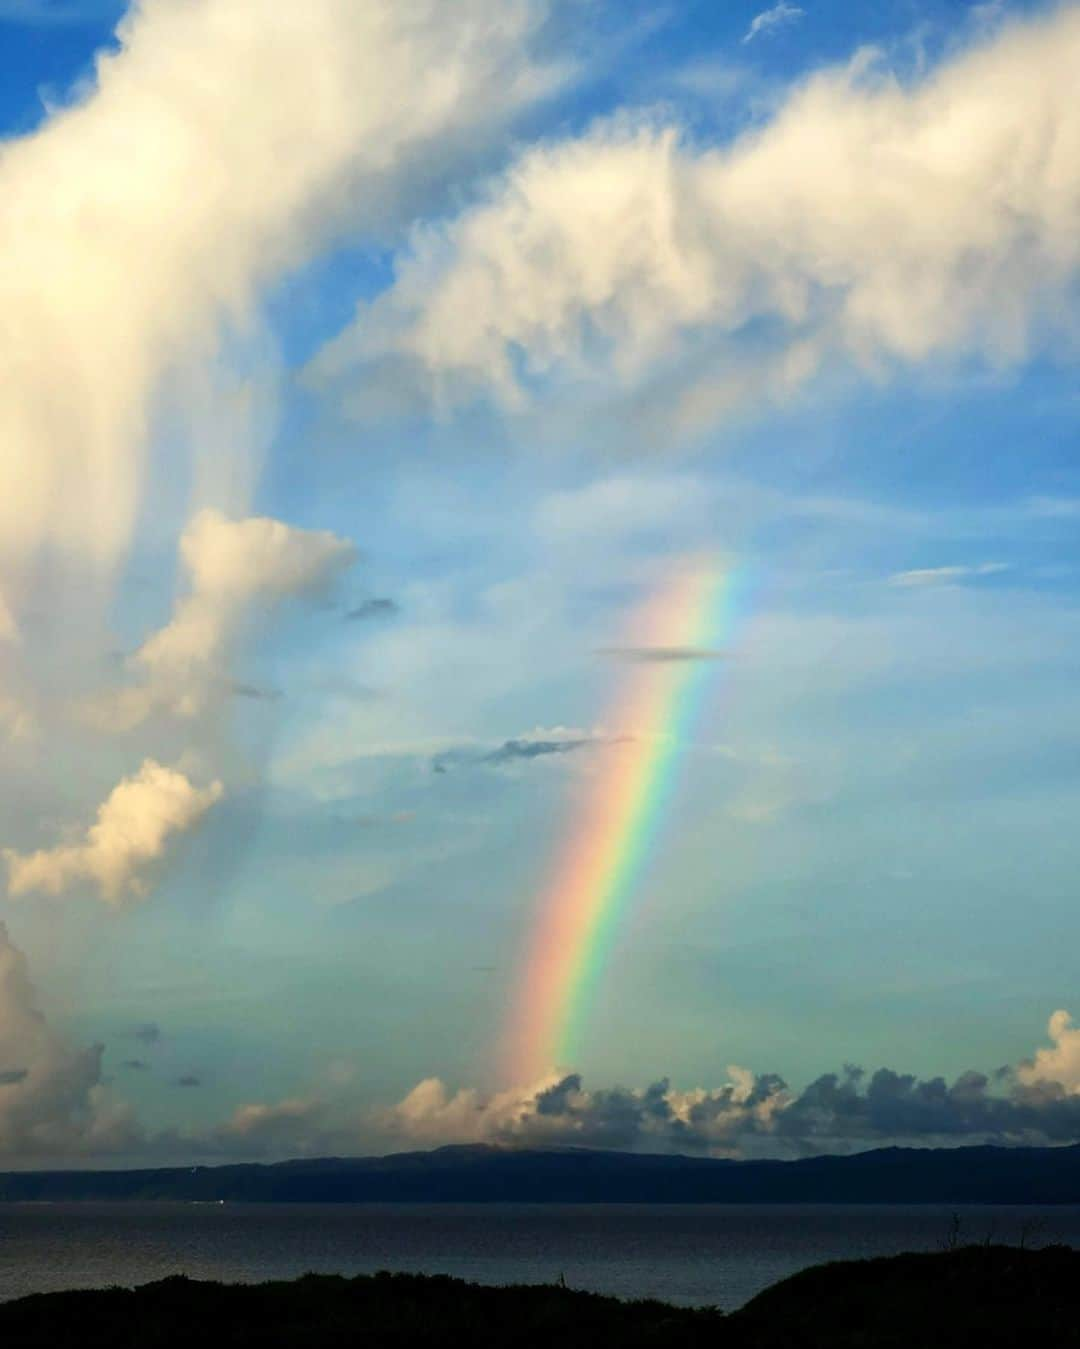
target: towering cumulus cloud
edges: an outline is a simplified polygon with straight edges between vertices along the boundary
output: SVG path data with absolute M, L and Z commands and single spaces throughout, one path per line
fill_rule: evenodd
M 695 353 L 678 380 L 682 402 L 664 399 L 665 425 L 693 429 L 745 397 L 782 396 L 830 359 L 874 369 L 956 353 L 1007 362 L 1059 335 L 1069 316 L 1061 295 L 1075 283 L 1080 257 L 1080 107 L 1074 94 L 1080 57 L 1080 10 L 1073 6 L 1012 27 L 906 88 L 867 57 L 815 76 L 793 91 L 768 123 L 723 147 L 697 145 L 674 125 L 623 118 L 603 124 L 581 138 L 528 151 L 482 202 L 448 224 L 422 232 L 395 283 L 313 365 L 315 377 L 353 379 L 364 364 L 432 389 L 449 401 L 489 392 L 516 407 L 545 373 L 600 374 L 634 384 Z
M 529 40 L 543 11 L 540 0 L 462 0 L 449 7 L 434 0 L 306 0 L 301 6 L 245 0 L 142 0 L 120 26 L 120 50 L 99 58 L 96 87 L 82 102 L 53 114 L 39 132 L 0 148 L 0 338 L 5 372 L 0 391 L 0 550 L 10 558 L 48 541 L 109 564 L 130 535 L 139 501 L 141 464 L 161 374 L 213 356 L 222 324 L 242 325 L 249 319 L 257 288 L 310 256 L 347 217 L 354 226 L 387 227 L 422 179 L 428 160 L 443 162 L 473 134 L 487 134 L 551 79 L 530 61 Z
M 1080 1027 L 1074 1026 L 1072 1017 L 1067 1011 L 1059 1009 L 1053 1013 L 1048 1022 L 1047 1032 L 1053 1047 L 1039 1049 L 1033 1059 L 1021 1065 L 1019 1071 L 1020 1078 L 1027 1083 L 1034 1084 L 1048 1080 L 1061 1083 L 1071 1093 L 1080 1092 Z
M 145 893 L 147 869 L 163 857 L 170 839 L 193 828 L 223 793 L 222 783 L 216 781 L 202 789 L 196 788 L 183 773 L 147 759 L 136 774 L 121 781 L 100 806 L 96 820 L 80 841 L 22 855 L 8 848 L 3 852 L 8 868 L 8 892 L 14 897 L 37 891 L 57 895 L 82 882 L 96 886 L 103 900 L 113 903 Z

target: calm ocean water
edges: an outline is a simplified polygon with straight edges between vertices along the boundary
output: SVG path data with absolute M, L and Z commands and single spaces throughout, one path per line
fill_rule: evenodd
M 291 1277 L 310 1271 L 352 1274 L 382 1269 L 450 1274 L 489 1283 L 540 1282 L 564 1277 L 570 1286 L 626 1297 L 650 1296 L 684 1304 L 714 1304 L 731 1310 L 768 1285 L 813 1263 L 937 1247 L 948 1235 L 952 1210 L 945 1207 L 513 1205 L 437 1206 L 382 1205 L 112 1204 L 0 1204 L 0 1299 L 65 1288 L 139 1284 L 174 1273 L 236 1282 Z M 1080 1246 L 1080 1208 L 959 1208 L 962 1238 L 1017 1241 L 1024 1232 L 1030 1245 L 1061 1241 Z

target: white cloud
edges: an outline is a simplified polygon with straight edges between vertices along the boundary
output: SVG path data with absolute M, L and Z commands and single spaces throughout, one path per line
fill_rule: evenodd
M 760 35 L 770 33 L 793 24 L 805 16 L 805 10 L 780 0 L 777 4 L 755 16 L 742 40 L 743 44 L 747 44 Z
M 895 573 L 888 578 L 890 585 L 903 588 L 920 588 L 946 584 L 961 583 L 965 581 L 999 573 L 1009 570 L 1008 564 L 997 562 L 987 562 L 982 564 L 966 565 L 952 565 L 933 568 L 914 569 Z
M 103 900 L 116 905 L 128 897 L 146 894 L 146 872 L 162 859 L 173 836 L 190 831 L 223 795 L 222 783 L 215 781 L 200 790 L 182 773 L 147 758 L 136 775 L 123 779 L 99 807 L 96 820 L 80 841 L 23 855 L 9 848 L 2 852 L 8 868 L 8 889 L 11 896 L 22 896 L 34 891 L 56 895 L 83 883 L 96 886 Z
M 376 1114 L 375 1121 L 387 1134 L 429 1144 L 480 1142 L 542 1146 L 549 1143 L 620 1147 L 662 1147 L 679 1141 L 721 1152 L 730 1151 L 739 1135 L 769 1131 L 773 1116 L 792 1099 L 779 1079 L 768 1079 L 765 1086 L 746 1069 L 729 1067 L 729 1082 L 719 1089 L 678 1091 L 665 1080 L 646 1088 L 585 1090 L 578 1075 L 550 1076 L 530 1085 L 490 1093 L 467 1087 L 451 1093 L 439 1078 L 424 1079 L 395 1105 Z
M 141 490 L 143 453 L 164 374 L 198 369 L 220 355 L 222 328 L 242 329 L 251 321 L 256 290 L 310 257 L 343 222 L 376 230 L 399 223 L 418 182 L 437 176 L 458 153 L 470 153 L 520 106 L 546 91 L 557 74 L 531 60 L 531 39 L 544 15 L 543 0 L 462 0 L 450 7 L 433 0 L 317 0 L 269 6 L 258 0 L 141 0 L 119 26 L 120 49 L 99 56 L 96 85 L 80 103 L 56 111 L 40 129 L 0 150 L 0 311 L 5 315 L 5 377 L 0 394 L 0 548 L 17 557 L 45 542 L 109 564 L 122 552 L 134 524 Z
M 196 595 L 245 598 L 253 594 L 282 597 L 320 590 L 335 570 L 352 563 L 357 553 L 353 544 L 329 532 L 298 529 L 266 516 L 233 521 L 210 509 L 197 514 L 181 538 L 180 551 Z
M 188 580 L 188 593 L 179 600 L 169 623 L 148 638 L 128 663 L 140 683 L 88 703 L 83 711 L 96 724 L 119 730 L 131 729 L 157 709 L 188 718 L 199 714 L 213 692 L 226 693 L 232 687 L 227 680 L 230 649 L 247 619 L 290 598 L 320 596 L 358 554 L 354 544 L 328 531 L 302 530 L 264 516 L 232 521 L 216 511 L 204 510 L 193 519 L 180 540 L 180 558 Z
M 1018 1074 L 1022 1081 L 1031 1084 L 1042 1082 L 1060 1083 L 1070 1093 L 1080 1093 L 1080 1029 L 1074 1025 L 1072 1017 L 1067 1011 L 1059 1009 L 1052 1014 L 1048 1021 L 1047 1036 L 1053 1043 L 1053 1048 L 1042 1048 L 1037 1051 L 1033 1059 L 1020 1065 Z
M 334 383 L 362 404 L 364 385 L 411 384 L 444 405 L 491 393 L 508 408 L 528 408 L 534 387 L 546 380 L 595 379 L 597 389 L 639 390 L 632 418 L 676 435 L 721 418 L 747 402 L 786 398 L 828 362 L 852 363 L 873 374 L 963 353 L 997 364 L 1021 360 L 1035 346 L 1052 345 L 1075 321 L 1070 299 L 1080 265 L 1080 108 L 1074 94 L 1080 53 L 1080 8 L 1071 6 L 1025 24 L 1014 24 L 907 89 L 867 58 L 821 73 L 793 91 L 768 123 L 724 147 L 690 145 L 677 128 L 622 118 L 578 139 L 529 150 L 478 204 L 452 221 L 420 231 L 393 284 L 312 364 L 312 379 Z
M 135 661 L 152 674 L 185 678 L 193 668 L 202 670 L 212 665 L 225 645 L 230 628 L 245 607 L 257 600 L 272 604 L 286 598 L 318 593 L 357 558 L 354 544 L 329 532 L 297 529 L 271 518 L 255 517 L 232 522 L 216 511 L 206 510 L 195 517 L 182 536 L 179 552 L 190 583 L 190 593 L 180 601 L 169 624 L 149 638 L 136 654 Z
M 464 1088 L 451 1093 L 440 1079 L 432 1078 L 421 1081 L 399 1102 L 378 1115 L 379 1122 L 391 1135 L 434 1145 L 448 1143 L 491 1142 L 519 1129 L 537 1095 L 557 1085 L 560 1079 L 554 1075 L 531 1086 L 487 1094 L 474 1088 Z
M 238 1106 L 218 1131 L 223 1143 L 257 1148 L 281 1146 L 288 1148 L 304 1147 L 304 1139 L 317 1137 L 322 1126 L 324 1107 L 320 1101 L 296 1097 L 272 1103 L 251 1103 Z

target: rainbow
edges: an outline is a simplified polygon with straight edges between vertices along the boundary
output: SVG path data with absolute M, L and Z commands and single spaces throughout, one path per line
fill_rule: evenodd
M 632 671 L 605 722 L 613 740 L 605 747 L 600 771 L 584 803 L 574 810 L 574 825 L 542 892 L 509 1038 L 506 1071 L 515 1082 L 533 1081 L 555 1068 L 573 1064 L 621 922 L 655 848 L 674 789 L 677 765 L 734 616 L 735 580 L 712 559 L 696 559 L 678 567 L 635 614 L 626 646 L 611 651 L 624 658 Z

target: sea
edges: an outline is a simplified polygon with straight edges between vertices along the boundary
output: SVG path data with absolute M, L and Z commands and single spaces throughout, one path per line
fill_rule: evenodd
M 386 1270 L 446 1274 L 490 1284 L 552 1282 L 624 1298 L 655 1298 L 683 1305 L 716 1306 L 733 1311 L 766 1287 L 812 1264 L 984 1241 L 1080 1246 L 1080 1207 L 988 1207 L 780 1205 L 485 1205 L 84 1203 L 0 1203 L 0 1300 L 62 1289 L 137 1285 L 175 1274 L 239 1283 L 292 1278 L 309 1271 L 349 1275 Z

